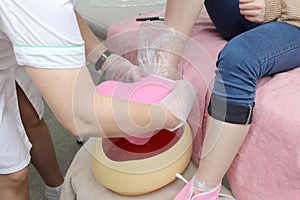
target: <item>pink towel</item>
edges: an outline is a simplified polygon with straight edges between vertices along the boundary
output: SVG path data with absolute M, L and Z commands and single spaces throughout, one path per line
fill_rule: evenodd
M 175 81 L 173 81 L 158 77 L 154 76 L 149 76 L 144 78 L 137 82 L 133 83 L 125 83 L 114 81 L 106 81 L 97 86 L 97 91 L 104 95 L 111 96 L 140 103 L 155 103 L 159 102 L 166 96 L 170 93 L 175 86 Z M 155 132 L 150 132 L 135 136 L 130 136 L 125 138 L 131 143 L 138 145 L 143 145 L 148 142 Z

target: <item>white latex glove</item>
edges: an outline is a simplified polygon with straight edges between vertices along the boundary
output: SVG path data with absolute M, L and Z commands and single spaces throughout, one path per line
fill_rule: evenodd
M 131 62 L 124 58 L 120 56 L 115 54 L 111 54 L 103 64 L 102 69 L 105 73 L 105 79 L 108 80 L 113 80 L 123 82 L 135 82 L 148 75 L 148 73 L 146 72 L 141 68 L 137 66 L 132 64 Z
M 160 104 L 166 107 L 177 119 L 181 120 L 181 123 L 177 126 L 173 128 L 167 130 L 173 131 L 184 125 L 193 106 L 196 98 L 196 93 L 197 93 L 196 89 L 189 81 L 181 79 L 176 81 L 176 85 L 172 92 L 168 95 L 161 101 L 160 100 Z

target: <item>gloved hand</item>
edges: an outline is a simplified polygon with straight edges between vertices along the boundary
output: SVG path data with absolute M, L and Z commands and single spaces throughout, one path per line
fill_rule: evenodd
M 102 69 L 105 73 L 105 79 L 108 80 L 113 80 L 123 82 L 135 82 L 139 80 L 143 77 L 149 76 L 147 72 L 141 68 L 137 66 L 132 64 L 131 62 L 124 58 L 120 56 L 115 54 L 111 54 L 106 60 L 103 64 Z
M 178 119 L 181 121 L 177 126 L 173 128 L 167 130 L 173 131 L 184 125 L 194 104 L 196 97 L 197 90 L 196 89 L 189 81 L 182 79 L 181 80 L 177 80 L 176 83 L 175 87 L 170 94 L 160 101 L 160 104 L 167 108 L 167 110 L 171 113 Z

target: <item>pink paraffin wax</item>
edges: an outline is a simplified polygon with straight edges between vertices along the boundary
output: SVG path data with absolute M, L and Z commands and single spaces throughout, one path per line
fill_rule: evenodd
M 119 98 L 136 102 L 149 104 L 151 103 L 155 103 L 159 102 L 171 92 L 175 86 L 175 81 L 152 75 L 147 77 L 143 78 L 139 81 L 134 83 L 126 83 L 114 81 L 106 81 L 102 83 L 96 87 L 97 91 L 102 94 L 107 96 L 111 96 Z M 126 138 L 130 143 L 138 145 L 142 145 L 146 144 L 154 133 L 155 132 L 148 132 L 150 133 L 145 133 L 138 136 L 130 136 Z

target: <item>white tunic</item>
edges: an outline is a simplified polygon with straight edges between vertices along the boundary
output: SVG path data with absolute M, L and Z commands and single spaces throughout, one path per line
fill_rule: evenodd
M 51 68 L 60 69 L 77 68 L 85 66 L 85 60 L 84 43 L 81 36 L 74 11 L 74 2 L 69 0 L 50 0 L 46 1 L 36 0 L 0 0 L 0 174 L 5 174 L 15 172 L 20 170 L 27 166 L 30 161 L 30 152 L 31 144 L 28 139 L 21 121 L 16 93 L 16 82 L 18 83 L 34 107 L 40 118 L 42 117 L 44 108 L 42 98 L 23 67 L 25 65 L 38 68 Z

